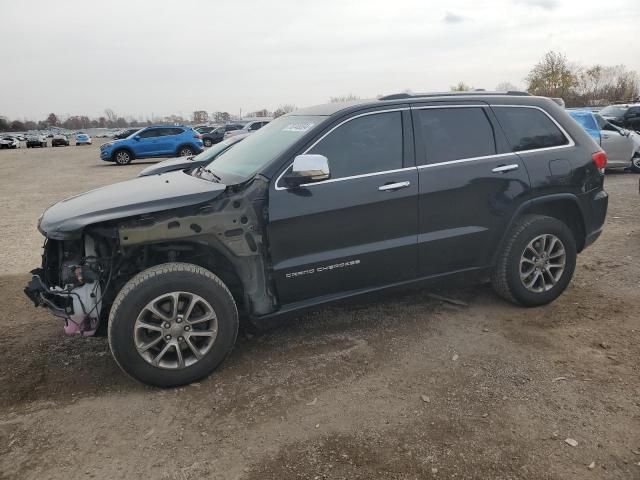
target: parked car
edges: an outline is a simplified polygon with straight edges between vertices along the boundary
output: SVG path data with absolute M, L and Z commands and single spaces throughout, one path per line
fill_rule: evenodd
M 0 138 L 0 148 L 12 149 L 19 148 L 20 146 L 20 142 L 18 138 L 17 137 L 9 136 L 5 136 Z
M 240 129 L 230 130 L 225 132 L 224 137 L 225 139 L 235 135 L 243 134 L 252 133 L 258 130 L 269 123 L 272 119 L 260 119 L 262 120 L 251 121 L 247 123 Z
M 601 115 L 585 110 L 568 110 L 569 115 L 577 121 L 592 137 L 602 148 L 607 154 L 608 159 L 607 168 L 629 168 L 640 174 L 640 161 L 634 158 L 637 146 L 630 131 L 617 127 L 604 119 Z
M 75 138 L 76 146 L 83 145 L 91 145 L 92 141 L 91 137 L 87 134 L 82 132 L 80 132 L 75 135 Z
M 130 376 L 145 383 L 166 387 L 187 384 L 210 374 L 230 353 L 238 332 L 238 311 L 257 324 L 339 300 L 402 286 L 440 286 L 453 279 L 468 281 L 490 279 L 497 294 L 527 308 L 553 302 L 568 286 L 575 270 L 577 254 L 595 241 L 603 229 L 609 198 L 603 187 L 607 155 L 564 110 L 549 99 L 520 94 L 473 92 L 467 94 L 423 95 L 400 94 L 357 103 L 320 105 L 280 117 L 212 161 L 207 167 L 136 178 L 80 194 L 52 206 L 39 218 L 38 229 L 46 238 L 42 265 L 25 290 L 28 297 L 66 320 L 66 332 L 90 335 L 108 321 L 108 342 L 116 362 Z
M 47 139 L 46 135 L 42 134 L 34 134 L 28 136 L 26 142 L 26 147 L 28 148 L 39 147 L 43 147 L 41 148 L 47 147 Z
M 247 135 L 239 135 L 223 141 L 195 156 L 180 157 L 175 159 L 169 159 L 147 167 L 140 172 L 138 176 L 145 176 L 165 173 L 171 171 L 198 168 L 206 165 L 240 141 L 247 137 Z
M 66 135 L 60 134 L 55 134 L 52 140 L 52 147 L 61 146 L 68 146 L 71 144 L 70 143 Z
M 204 149 L 201 136 L 190 127 L 184 126 L 154 126 L 141 129 L 130 137 L 103 144 L 100 148 L 100 158 L 105 161 L 111 161 L 121 165 L 127 165 L 134 159 L 173 156 L 184 157 L 200 153 Z
M 125 129 L 115 133 L 112 138 L 115 140 L 123 139 L 127 138 L 142 129 L 139 127 L 135 127 L 137 128 L 131 128 Z
M 598 112 L 604 119 L 613 124 L 620 127 L 631 130 L 640 131 L 640 103 L 636 104 L 617 104 L 611 105 L 603 109 Z
M 210 132 L 202 134 L 202 139 L 205 147 L 209 147 L 213 145 L 222 141 L 225 137 L 226 132 L 238 131 L 242 129 L 244 125 L 235 123 L 233 124 L 228 124 L 223 126 L 217 127 Z

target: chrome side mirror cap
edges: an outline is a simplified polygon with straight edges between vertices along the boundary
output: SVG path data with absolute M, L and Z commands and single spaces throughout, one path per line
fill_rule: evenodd
M 322 181 L 330 178 L 330 171 L 327 158 L 325 156 L 316 154 L 306 154 L 296 156 L 291 169 L 283 178 L 288 187 L 298 187 L 303 184 Z

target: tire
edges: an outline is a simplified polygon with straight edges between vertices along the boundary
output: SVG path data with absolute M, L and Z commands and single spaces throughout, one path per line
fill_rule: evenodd
M 220 279 L 208 270 L 195 265 L 183 263 L 166 263 L 145 270 L 128 281 L 114 300 L 109 316 L 108 341 L 114 358 L 122 370 L 133 378 L 143 383 L 160 387 L 173 387 L 188 384 L 211 374 L 226 358 L 235 344 L 239 325 L 237 308 L 231 293 Z M 149 305 L 153 305 L 153 310 L 169 317 L 174 304 L 173 295 L 178 295 L 178 315 L 171 320 L 162 320 L 148 309 Z M 202 321 L 201 318 L 208 318 L 206 312 L 213 312 L 215 320 Z M 190 309 L 187 305 L 196 298 L 198 302 Z M 197 315 L 191 324 L 189 311 Z M 138 349 L 154 345 L 142 354 Z M 201 358 L 196 358 L 194 347 L 200 352 Z M 179 319 L 180 312 L 185 313 L 182 324 Z M 154 326 L 155 330 L 145 329 L 150 325 Z M 169 297 L 168 305 L 162 303 Z
M 631 160 L 631 170 L 635 173 L 640 173 L 640 153 L 635 153 L 635 154 Z
M 188 146 L 181 146 L 178 150 L 177 156 L 180 157 L 190 156 L 194 155 L 194 152 L 192 147 Z
M 122 166 L 130 164 L 132 160 L 132 156 L 130 152 L 126 150 L 118 150 L 113 153 L 113 159 L 116 164 Z
M 568 226 L 558 219 L 541 215 L 526 215 L 516 221 L 506 240 L 504 249 L 500 254 L 492 274 L 491 283 L 497 294 L 509 301 L 527 307 L 545 305 L 556 299 L 567 287 L 574 273 L 577 254 L 576 241 L 572 232 Z M 544 241 L 547 248 L 551 247 L 551 254 L 542 248 Z M 541 255 L 535 253 L 534 247 L 542 251 Z M 528 288 L 526 284 L 531 283 L 533 279 L 533 284 Z M 523 279 L 520 277 L 532 272 Z M 564 256 L 558 254 L 564 250 Z M 547 271 L 545 264 L 550 266 Z M 557 265 L 563 264 L 562 268 Z
M 213 144 L 212 140 L 208 138 L 205 138 L 203 141 L 204 146 L 207 147 L 211 147 Z

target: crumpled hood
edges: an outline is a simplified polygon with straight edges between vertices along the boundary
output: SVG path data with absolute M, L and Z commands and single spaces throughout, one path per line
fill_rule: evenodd
M 140 172 L 138 176 L 145 176 L 158 174 L 178 170 L 182 170 L 202 166 L 203 163 L 210 163 L 210 159 L 205 162 L 194 161 L 191 157 L 181 157 L 170 159 L 148 166 Z
M 180 170 L 159 175 L 139 177 L 86 192 L 69 198 L 55 204 L 45 211 L 40 220 L 38 227 L 42 234 L 49 238 L 60 240 L 78 238 L 82 235 L 82 230 L 87 226 L 96 223 L 193 205 L 214 199 L 226 189 L 226 185 L 212 182 L 191 176 Z

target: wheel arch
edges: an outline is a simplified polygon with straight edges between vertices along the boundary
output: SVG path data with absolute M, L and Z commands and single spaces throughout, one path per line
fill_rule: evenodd
M 586 235 L 586 228 L 584 215 L 580 207 L 578 199 L 575 195 L 567 193 L 568 194 L 557 194 L 547 195 L 526 201 L 521 204 L 515 212 L 503 234 L 498 247 L 494 253 L 492 260 L 493 265 L 508 239 L 509 234 L 515 222 L 524 215 L 533 214 L 543 215 L 558 219 L 564 223 L 569 227 L 573 234 L 578 252 L 582 251 L 585 245 Z
M 135 153 L 131 147 L 127 146 L 117 146 L 113 151 L 111 155 L 112 160 L 115 161 L 115 157 L 117 153 L 118 152 L 123 150 L 128 152 L 131 156 L 132 160 L 136 158 L 136 157 Z
M 185 147 L 187 147 L 191 149 L 193 153 L 196 153 L 198 150 L 194 144 L 190 142 L 181 142 L 175 150 L 175 155 L 179 155 L 181 149 Z

